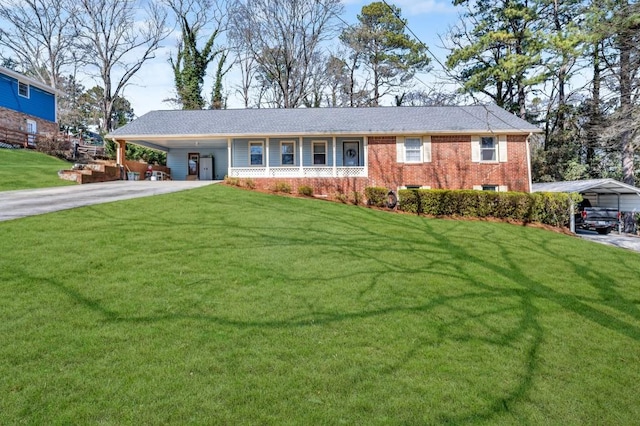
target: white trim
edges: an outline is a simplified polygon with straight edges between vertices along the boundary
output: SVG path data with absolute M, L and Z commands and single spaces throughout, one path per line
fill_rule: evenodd
M 227 138 L 227 150 L 228 164 L 227 168 L 229 169 L 233 167 L 232 160 L 232 151 L 233 147 L 232 140 L 231 138 Z
M 499 185 L 498 187 L 498 191 L 501 192 L 508 192 L 508 186 L 504 185 Z
M 423 162 L 427 163 L 432 162 L 432 147 L 431 136 L 429 135 L 423 137 Z
M 229 137 L 240 139 L 250 139 L 264 137 L 265 133 L 208 133 L 204 134 L 164 134 L 160 135 L 138 134 L 116 134 L 118 135 L 107 134 L 105 138 L 112 138 L 138 140 L 162 140 L 180 139 L 189 140 L 196 139 L 200 140 L 205 139 L 222 139 Z M 365 134 L 369 136 L 387 136 L 394 134 L 402 133 L 403 129 L 389 129 L 382 131 L 371 131 L 367 130 L 349 131 L 342 131 L 335 133 L 330 130 L 307 132 L 309 131 L 286 132 L 273 133 L 274 136 L 286 138 L 291 137 L 361 137 Z M 442 136 L 475 135 L 486 134 L 486 129 L 471 129 L 462 131 L 446 130 L 430 130 L 428 134 Z M 513 135 L 527 135 L 532 134 L 531 130 L 519 129 L 514 129 L 507 130 L 499 129 Z M 425 131 L 420 131 L 403 133 L 408 136 L 420 136 L 424 135 Z M 542 130 L 533 133 L 544 133 Z
M 327 140 L 312 140 L 311 143 L 311 165 L 316 166 L 324 166 L 328 165 L 328 144 Z M 324 145 L 324 150 L 325 162 L 322 164 L 316 164 L 314 158 L 315 153 L 314 149 L 314 145 L 317 145 L 315 144 L 320 145 L 320 144 Z
M 501 162 L 506 162 L 508 161 L 507 150 L 507 136 L 505 135 L 499 135 L 498 138 L 498 161 Z
M 302 137 L 298 137 L 299 157 L 299 173 L 302 174 L 303 172 L 304 161 L 303 148 L 304 142 Z
M 399 136 L 397 137 L 396 138 L 396 145 L 397 157 L 396 159 L 397 163 L 404 163 L 405 156 L 404 151 L 404 137 L 400 136 Z
M 423 142 L 422 138 L 418 137 L 404 137 L 404 162 L 408 164 L 418 164 L 424 162 L 423 151 Z M 418 160 L 408 160 L 407 155 L 407 140 L 411 139 L 413 141 L 417 141 L 418 155 Z
M 336 176 L 337 174 L 337 161 L 336 163 L 337 155 L 337 140 L 336 136 L 333 136 L 332 140 L 333 148 L 332 146 L 333 151 L 332 156 L 333 154 L 333 161 L 332 165 L 333 171 L 333 175 Z
M 525 142 L 526 153 L 527 167 L 528 174 L 529 192 L 533 192 L 532 172 L 531 167 L 531 161 L 530 142 L 530 138 L 533 134 L 531 133 L 526 137 Z
M 248 141 L 248 166 L 253 167 L 264 167 L 265 165 L 265 156 L 266 158 L 265 145 L 266 145 L 264 140 L 254 140 L 252 141 Z M 251 153 L 251 149 L 252 145 L 260 145 L 262 148 L 262 160 L 261 164 L 252 164 Z
M 472 136 L 471 137 L 471 161 L 476 163 L 481 161 L 480 139 L 480 136 L 476 135 Z M 474 185 L 474 189 L 476 189 L 475 187 Z
M 295 167 L 297 154 L 296 153 L 296 141 L 294 140 L 281 140 L 280 143 L 279 158 L 280 156 L 280 165 L 282 166 Z M 283 160 L 283 145 L 285 145 L 286 144 L 290 145 L 289 144 L 293 145 L 292 156 L 293 154 L 293 163 L 291 164 L 284 164 L 282 160 Z
M 481 191 L 483 190 L 483 186 L 481 185 L 473 185 L 473 190 L 477 190 Z

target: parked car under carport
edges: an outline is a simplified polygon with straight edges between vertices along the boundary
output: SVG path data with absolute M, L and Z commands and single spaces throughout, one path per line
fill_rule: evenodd
M 640 212 L 640 188 L 612 179 L 593 179 L 591 180 L 585 180 L 567 181 L 543 183 L 536 183 L 532 185 L 532 192 L 555 192 L 578 193 L 594 207 L 611 208 L 617 209 L 621 214 L 621 219 L 617 230 L 620 232 L 635 233 L 637 229 L 637 225 L 634 219 Z

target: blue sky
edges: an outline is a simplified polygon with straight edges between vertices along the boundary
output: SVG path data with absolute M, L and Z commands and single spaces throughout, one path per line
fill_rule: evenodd
M 172 97 L 173 85 L 172 73 L 168 60 L 171 53 L 175 50 L 176 38 L 168 38 L 163 44 L 163 48 L 158 51 L 155 59 L 145 64 L 126 89 L 124 95 L 131 103 L 137 116 L 140 116 L 151 110 L 174 108 L 162 100 Z M 438 35 L 445 35 L 450 26 L 455 24 L 458 18 L 458 11 L 450 1 L 430 0 L 396 0 L 387 2 L 394 4 L 402 9 L 402 16 L 408 20 L 408 24 L 412 31 L 420 38 L 441 61 L 445 61 L 446 51 L 440 48 L 441 42 Z M 346 11 L 342 17 L 347 23 L 355 23 L 363 5 L 369 4 L 374 0 L 342 0 Z M 230 74 L 225 82 L 225 91 L 229 94 L 228 103 L 230 108 L 242 108 L 242 102 L 233 95 L 233 87 L 236 83 L 234 75 Z M 438 81 L 434 71 L 439 71 L 442 67 L 432 60 L 434 72 L 427 75 L 421 75 L 419 79 L 429 84 Z M 208 79 L 205 83 L 205 91 L 210 92 L 211 84 Z M 87 88 L 93 84 L 89 81 L 84 81 Z

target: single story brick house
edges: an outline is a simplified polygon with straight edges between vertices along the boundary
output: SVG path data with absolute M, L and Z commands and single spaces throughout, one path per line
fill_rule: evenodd
M 316 194 L 329 194 L 361 191 L 368 186 L 380 186 L 395 190 L 403 188 L 477 189 L 531 192 L 531 174 L 529 140 L 531 134 L 541 132 L 539 128 L 494 105 L 477 106 L 345 108 L 256 109 L 153 111 L 106 135 L 120 144 L 118 163 L 122 164 L 126 142 L 167 152 L 167 164 L 174 180 L 195 179 L 222 179 L 226 176 L 242 179 L 251 179 L 257 188 L 268 188 L 278 181 L 286 181 L 295 190 L 301 185 L 311 186 Z
M 6 68 L 0 66 L 0 142 L 18 144 L 30 146 L 35 145 L 38 134 L 54 134 L 58 133 L 57 114 L 57 98 L 63 93 L 43 83 Z

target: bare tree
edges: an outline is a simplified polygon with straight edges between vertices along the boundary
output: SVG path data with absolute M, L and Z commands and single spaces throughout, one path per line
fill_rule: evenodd
M 342 10 L 341 0 L 236 0 L 231 17 L 231 36 L 242 49 L 248 52 L 254 58 L 263 88 L 270 92 L 268 98 L 275 106 L 289 108 L 301 106 L 310 92 L 311 74 L 318 69 L 314 65 L 323 42 L 334 35 L 338 29 L 335 22 Z
M 71 54 L 74 37 L 74 28 L 71 22 L 73 12 L 64 1 L 56 0 L 6 0 L 0 2 L 0 18 L 7 25 L 0 29 L 0 47 L 6 48 L 13 55 L 13 59 L 18 61 L 23 71 L 37 79 L 56 88 L 60 87 L 60 80 L 66 66 L 71 64 L 74 59 Z
M 153 2 L 149 2 L 145 14 L 135 15 L 142 9 L 137 0 L 80 0 L 74 21 L 77 32 L 77 45 L 86 55 L 86 64 L 97 69 L 97 76 L 103 85 L 102 114 L 102 128 L 107 131 L 112 130 L 113 124 L 111 118 L 115 100 L 120 96 L 132 77 L 137 73 L 145 62 L 152 58 L 160 43 L 168 34 L 166 27 L 166 13 Z

